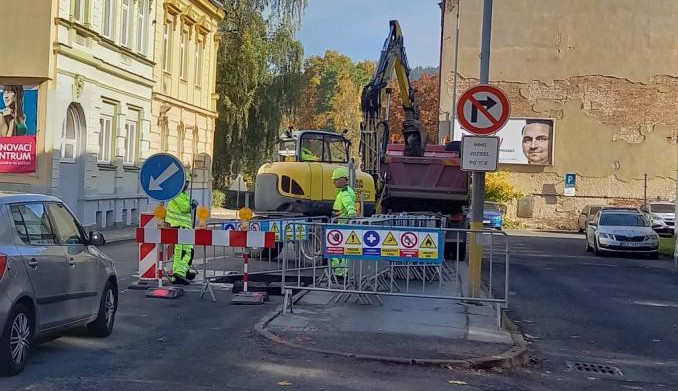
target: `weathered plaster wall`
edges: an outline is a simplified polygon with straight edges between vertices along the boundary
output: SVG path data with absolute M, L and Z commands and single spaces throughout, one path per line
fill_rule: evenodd
M 678 2 L 655 0 L 502 0 L 494 2 L 490 79 L 507 93 L 511 102 L 513 117 L 548 117 L 556 119 L 554 167 L 508 165 L 502 168 L 512 172 L 514 183 L 525 194 L 534 195 L 534 218 L 570 221 L 588 203 L 636 204 L 643 196 L 644 174 L 648 174 L 648 197 L 674 199 L 675 188 L 678 118 L 678 26 L 673 21 L 678 15 Z M 460 43 L 457 94 L 477 83 L 482 1 L 462 0 L 460 4 Z M 452 102 L 456 16 L 456 1 L 447 0 L 445 6 L 441 71 L 441 122 L 448 118 Z M 564 173 L 577 173 L 577 197 L 562 197 Z

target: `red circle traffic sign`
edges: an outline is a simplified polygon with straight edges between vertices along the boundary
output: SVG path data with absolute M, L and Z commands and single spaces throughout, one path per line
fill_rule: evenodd
M 343 235 L 341 231 L 335 230 L 331 230 L 327 232 L 327 240 L 330 245 L 337 246 L 342 244 L 343 240 Z
M 404 247 L 409 248 L 413 248 L 417 245 L 418 241 L 417 235 L 411 232 L 406 232 L 401 235 L 401 243 Z
M 477 135 L 489 135 L 495 133 L 507 123 L 510 116 L 510 104 L 505 94 L 499 89 L 493 86 L 487 85 L 477 85 L 465 91 L 460 97 L 456 107 L 457 113 L 457 117 L 461 126 L 470 133 Z

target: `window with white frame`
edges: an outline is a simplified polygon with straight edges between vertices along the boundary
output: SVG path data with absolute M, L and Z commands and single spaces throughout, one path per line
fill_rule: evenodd
M 73 13 L 74 19 L 78 22 L 82 23 L 84 20 L 85 8 L 85 4 L 86 0 L 73 0 Z
M 179 74 L 181 79 L 187 79 L 187 64 L 188 46 L 187 48 L 188 42 L 188 32 L 183 29 L 181 33 L 180 46 L 180 70 Z
M 99 162 L 108 163 L 111 161 L 112 142 L 113 116 L 104 114 L 102 114 L 100 118 L 99 148 L 98 156 L 97 158 Z
M 172 42 L 173 22 L 170 20 L 166 20 L 164 25 L 163 36 L 163 51 L 162 66 L 163 70 L 169 72 L 171 68 L 172 54 Z
M 131 6 L 132 0 L 122 0 L 121 26 L 120 37 L 120 43 L 124 46 L 130 46 L 131 36 L 131 24 L 130 22 L 132 19 L 133 10 Z
M 138 5 L 139 9 L 137 14 L 136 39 L 136 50 L 142 54 L 146 55 L 147 51 L 147 38 L 148 22 L 149 0 L 138 0 Z
M 201 87 L 202 77 L 202 69 L 203 55 L 205 47 L 204 42 L 205 38 L 203 37 L 201 38 L 199 37 L 196 43 L 195 56 L 195 65 L 194 69 L 195 75 L 195 84 L 197 87 Z
M 139 114 L 137 113 L 132 115 L 137 117 L 133 120 L 125 120 L 125 145 L 124 158 L 123 163 L 127 165 L 133 165 L 136 163 L 138 150 L 138 120 Z
M 113 21 L 114 9 L 113 11 L 114 0 L 103 0 L 102 18 L 102 35 L 108 38 L 112 38 L 113 32 Z
M 67 115 L 62 132 L 61 155 L 62 161 L 66 161 L 73 162 L 75 159 L 78 152 L 77 149 L 77 142 L 80 131 L 81 122 L 79 113 L 74 106 L 70 106 L 67 111 Z

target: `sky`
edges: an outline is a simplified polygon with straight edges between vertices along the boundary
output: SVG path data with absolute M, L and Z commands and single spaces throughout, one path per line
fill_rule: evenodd
M 438 66 L 440 45 L 440 15 L 439 0 L 309 0 L 297 37 L 303 43 L 306 56 L 323 55 L 326 50 L 335 50 L 350 57 L 355 61 L 368 60 L 377 61 L 389 30 L 389 20 L 394 19 L 398 20 L 403 31 L 405 46 L 410 66 Z

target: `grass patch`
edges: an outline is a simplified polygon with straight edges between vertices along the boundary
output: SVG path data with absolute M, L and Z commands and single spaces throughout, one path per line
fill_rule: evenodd
M 672 256 L 674 251 L 675 245 L 675 239 L 673 238 L 660 238 L 659 249 L 660 253 L 665 255 Z

